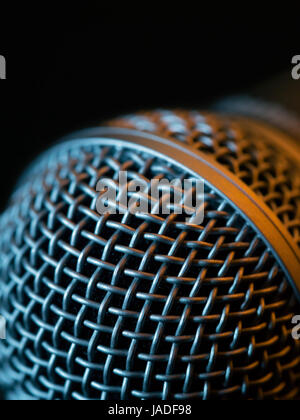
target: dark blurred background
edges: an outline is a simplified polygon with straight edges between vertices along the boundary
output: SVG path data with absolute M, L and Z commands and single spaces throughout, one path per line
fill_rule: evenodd
M 182 13 L 161 16 L 157 13 L 151 17 L 143 11 L 139 16 L 125 10 L 85 6 L 70 8 L 66 11 L 43 8 L 39 10 L 16 6 L 16 10 L 2 13 L 1 20 L 8 24 L 0 27 L 0 53 L 7 58 L 7 81 L 0 80 L 0 136 L 1 142 L 0 165 L 1 199 L 0 206 L 2 210 L 17 178 L 33 157 L 53 143 L 58 137 L 78 128 L 96 124 L 111 117 L 143 108 L 184 106 L 203 108 L 214 100 L 226 95 L 254 90 L 256 86 L 265 87 L 267 98 L 279 95 L 287 106 L 297 107 L 300 95 L 300 81 L 291 80 L 292 57 L 300 52 L 299 24 L 289 17 L 286 22 L 266 24 L 253 20 L 249 23 L 236 19 L 223 16 L 221 22 L 192 10 Z M 279 93 L 273 94 L 277 76 L 280 80 Z

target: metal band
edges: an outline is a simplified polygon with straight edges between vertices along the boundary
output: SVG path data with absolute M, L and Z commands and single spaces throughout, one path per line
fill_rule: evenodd
M 278 259 L 285 274 L 300 301 L 300 251 L 289 232 L 277 217 L 254 192 L 234 175 L 213 159 L 192 147 L 174 140 L 165 139 L 154 135 L 134 130 L 100 127 L 90 129 L 81 131 L 63 139 L 64 143 L 60 146 L 69 149 L 86 143 L 90 145 L 97 144 L 118 144 L 147 151 L 154 151 L 158 155 L 184 169 L 188 169 L 198 177 L 202 177 L 237 209 L 241 212 L 260 237 L 272 251 Z

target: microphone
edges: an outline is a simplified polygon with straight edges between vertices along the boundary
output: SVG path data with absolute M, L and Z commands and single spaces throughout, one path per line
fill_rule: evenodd
M 81 131 L 63 139 L 33 163 L 19 182 L 6 210 L 0 219 L 0 313 L 6 320 L 6 339 L 0 341 L 0 383 L 5 399 L 66 400 L 163 400 L 300 399 L 300 341 L 293 338 L 294 317 L 300 314 L 300 154 L 294 130 L 292 135 L 271 124 L 238 112 L 242 107 L 226 105 L 217 107 L 219 111 L 157 110 L 121 117 L 101 126 Z M 203 220 L 199 223 L 190 222 L 170 204 L 168 215 L 162 211 L 165 200 L 176 193 L 162 188 L 157 211 L 134 212 L 129 208 L 119 212 L 97 212 L 97 202 L 107 190 L 97 188 L 99 180 L 106 179 L 119 196 L 124 194 L 119 181 L 121 172 L 126 172 L 129 183 L 139 179 L 148 187 L 139 196 L 141 200 L 151 202 L 149 187 L 151 180 L 203 180 L 203 201 L 195 210 L 203 209 Z M 193 185 L 187 193 L 196 200 L 196 190 Z M 135 195 L 127 190 L 125 199 Z

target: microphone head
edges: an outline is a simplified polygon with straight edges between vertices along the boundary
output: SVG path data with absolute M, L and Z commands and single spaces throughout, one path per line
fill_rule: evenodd
M 169 111 L 161 110 L 127 116 L 109 122 L 104 126 L 82 131 L 64 139 L 38 159 L 22 177 L 0 222 L 0 314 L 6 319 L 6 340 L 0 340 L 0 384 L 6 399 L 85 400 L 169 399 L 174 400 L 201 399 L 300 399 L 300 341 L 292 338 L 293 317 L 299 313 L 300 281 L 300 176 L 299 153 L 289 137 L 264 124 L 250 119 L 191 111 Z M 168 205 L 169 213 L 163 211 L 165 202 L 171 203 L 177 189 L 162 189 L 154 211 L 133 213 L 131 206 L 120 212 L 99 213 L 97 203 L 104 190 L 97 188 L 99 180 L 107 179 L 119 198 L 132 199 L 134 195 L 120 184 L 120 174 L 126 172 L 127 185 L 137 179 L 147 185 L 141 199 L 150 204 L 153 199 L 149 193 L 151 180 L 202 180 L 204 200 L 196 211 L 203 210 L 202 223 L 193 223 L 174 205 Z M 186 197 L 197 198 L 195 186 L 191 181 Z

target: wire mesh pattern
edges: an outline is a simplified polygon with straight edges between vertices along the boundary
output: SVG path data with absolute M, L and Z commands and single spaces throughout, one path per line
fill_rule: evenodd
M 231 114 L 242 115 L 258 120 L 264 121 L 269 123 L 275 127 L 281 128 L 285 132 L 292 136 L 296 139 L 300 140 L 300 124 L 299 117 L 296 113 L 286 109 L 284 106 L 272 102 L 266 101 L 246 95 L 236 95 L 217 101 L 214 105 L 214 110 L 222 112 L 226 111 Z
M 97 180 L 104 176 L 116 181 L 121 170 L 127 170 L 131 178 L 140 177 L 149 181 L 155 177 L 173 178 L 178 177 L 189 178 L 190 174 L 151 153 L 145 153 L 135 148 L 90 146 L 86 143 L 68 148 L 60 146 L 34 166 L 14 196 L 10 206 L 0 220 L 0 242 L 1 296 L 0 311 L 7 320 L 7 341 L 0 341 L 0 383 L 9 398 L 15 398 L 19 389 L 28 397 L 39 399 L 115 400 L 126 399 L 269 399 L 296 399 L 300 397 L 300 342 L 291 338 L 291 319 L 298 309 L 293 293 L 275 258 L 262 240 L 230 203 L 209 187 L 205 185 L 205 220 L 201 226 L 187 225 L 181 215 L 142 215 L 129 213 L 124 215 L 99 215 L 95 210 Z
M 296 242 L 300 247 L 300 173 L 298 168 L 279 150 L 273 145 L 268 144 L 251 131 L 232 121 L 212 114 L 203 114 L 196 111 L 165 111 L 148 112 L 124 117 L 111 122 L 111 125 L 122 127 L 133 128 L 143 131 L 154 132 L 162 136 L 174 138 L 190 145 L 203 152 L 211 155 L 220 163 L 225 166 L 240 179 L 248 185 L 256 194 L 260 196 L 284 224 L 290 232 Z

